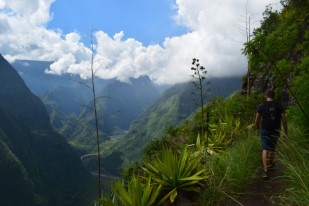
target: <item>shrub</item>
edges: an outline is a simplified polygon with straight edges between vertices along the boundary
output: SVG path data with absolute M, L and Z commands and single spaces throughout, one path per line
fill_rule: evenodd
M 152 177 L 153 181 L 162 186 L 163 191 L 165 192 L 165 196 L 161 199 L 161 203 L 169 198 L 170 202 L 174 202 L 175 199 L 180 191 L 190 191 L 199 192 L 204 180 L 206 180 L 205 169 L 200 169 L 200 158 L 190 158 L 191 154 L 187 149 L 187 147 L 183 147 L 180 154 L 178 154 L 166 148 L 161 152 L 163 153 L 152 160 L 148 162 L 144 162 L 144 170 L 148 175 Z
M 112 201 L 110 200 L 100 200 L 101 205 L 106 205 L 110 206 L 117 205 L 113 203 L 118 201 L 121 205 L 126 206 L 141 206 L 160 205 L 156 203 L 161 190 L 161 186 L 156 185 L 152 184 L 151 178 L 149 176 L 145 182 L 144 182 L 138 177 L 134 175 L 133 175 L 131 179 L 127 185 L 125 185 L 122 181 L 118 180 L 112 185 L 112 190 L 115 195 L 117 199 Z

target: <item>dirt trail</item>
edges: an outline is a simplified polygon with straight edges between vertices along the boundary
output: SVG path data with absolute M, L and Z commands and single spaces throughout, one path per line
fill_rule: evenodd
M 261 170 L 256 178 L 248 187 L 244 192 L 243 194 L 233 195 L 231 196 L 236 199 L 234 200 L 233 201 L 230 197 L 224 205 L 227 206 L 242 206 L 240 205 L 247 206 L 274 206 L 278 205 L 272 197 L 273 196 L 275 196 L 284 190 L 285 186 L 282 176 L 283 175 L 282 171 L 279 166 L 273 169 L 273 170 L 269 171 L 269 180 L 266 181 L 262 179 L 261 174 L 262 174 L 262 170 Z

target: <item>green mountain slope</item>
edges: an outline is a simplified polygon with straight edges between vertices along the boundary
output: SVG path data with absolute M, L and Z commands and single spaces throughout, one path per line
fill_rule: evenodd
M 91 194 L 95 188 L 93 180 L 89 173 L 84 169 L 79 158 L 74 150 L 70 147 L 62 136 L 52 130 L 49 120 L 48 114 L 43 104 L 40 99 L 32 94 L 18 74 L 2 56 L 0 56 L 0 81 L 1 83 L 0 92 L 0 178 L 1 182 L 0 187 L 0 205 L 12 206 L 19 205 L 31 206 L 42 205 L 62 206 L 63 205 L 89 205 L 93 196 Z
M 0 80 L 1 84 L 0 91 L 0 107 L 11 115 L 22 124 L 23 124 L 30 129 L 51 129 L 48 113 L 38 97 L 33 95 L 32 94 L 25 84 L 23 80 L 19 77 L 17 73 L 1 55 L 0 58 L 0 73 L 1 71 Z
M 56 85 L 43 95 L 41 98 L 46 107 L 48 112 L 50 116 L 51 122 L 52 127 L 57 130 L 61 129 L 72 115 L 78 116 L 84 105 L 88 104 L 91 99 L 91 94 L 89 89 L 83 86 L 77 85 L 74 87 L 67 87 Z
M 190 116 L 197 108 L 198 106 L 194 103 L 192 94 L 194 87 L 192 82 L 177 84 L 166 90 L 154 104 L 148 109 L 136 118 L 133 123 L 132 123 L 128 132 L 123 138 L 114 138 L 104 144 L 102 150 L 106 159 L 102 160 L 104 168 L 108 170 L 107 167 L 120 168 L 123 163 L 122 161 L 129 161 L 138 160 L 140 157 L 140 153 L 146 145 L 155 139 L 161 138 L 163 136 L 166 129 L 177 126 Z M 228 78 L 226 79 L 213 79 L 212 82 L 213 86 L 212 87 L 213 93 L 210 93 L 210 96 L 214 96 L 220 90 L 220 96 L 226 96 L 240 88 L 241 83 L 240 78 Z M 110 163 L 110 159 L 112 159 L 113 165 L 105 165 L 108 159 Z
M 128 134 L 117 145 L 120 151 L 124 152 L 129 159 L 135 159 L 144 146 L 152 140 L 152 139 L 161 137 L 164 130 L 171 126 L 173 127 L 175 126 L 187 118 L 197 107 L 192 101 L 192 97 L 193 85 L 190 83 L 186 83 L 184 84 L 179 84 L 175 85 L 162 94 L 162 95 L 148 110 L 143 113 L 135 120 L 131 126 Z
M 1 184 L 0 189 L 0 201 L 1 205 L 34 205 L 34 191 L 33 182 L 29 178 L 29 176 L 21 162 L 11 150 L 5 142 L 7 138 L 3 131 L 0 129 L 0 163 L 1 167 L 0 172 L 0 180 Z M 16 198 L 17 193 L 19 197 Z M 8 173 L 9 175 L 10 178 L 8 178 Z
M 118 81 L 115 81 L 109 84 L 100 92 L 96 94 L 99 97 L 97 101 L 97 106 L 99 118 L 99 125 L 100 135 L 102 139 L 102 142 L 107 140 L 112 136 L 122 134 L 129 129 L 132 122 L 139 114 L 143 112 L 158 98 L 159 94 L 158 90 L 148 77 L 142 76 L 136 79 L 130 78 L 131 83 L 126 83 Z M 92 109 L 93 105 L 93 101 L 88 104 L 88 107 L 83 107 L 81 114 L 77 117 L 75 116 L 70 118 L 63 127 L 59 130 L 72 144 L 81 149 L 90 150 L 95 146 L 95 126 L 94 117 Z

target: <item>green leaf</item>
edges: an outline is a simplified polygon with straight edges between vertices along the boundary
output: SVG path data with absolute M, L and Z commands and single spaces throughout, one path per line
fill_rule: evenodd
M 177 195 L 177 190 L 175 187 L 174 191 L 173 189 L 170 195 L 170 202 L 173 203 L 174 202 Z

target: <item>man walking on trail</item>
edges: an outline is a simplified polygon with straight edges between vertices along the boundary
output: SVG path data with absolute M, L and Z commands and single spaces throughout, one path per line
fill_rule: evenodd
M 284 110 L 279 102 L 274 101 L 275 94 L 272 90 L 266 91 L 266 101 L 258 106 L 256 116 L 255 122 L 257 129 L 260 129 L 261 142 L 263 151 L 262 154 L 263 168 L 263 172 L 262 176 L 264 179 L 268 179 L 268 175 L 267 171 L 269 167 L 273 166 L 273 162 L 274 154 L 278 139 L 280 137 L 280 133 L 281 121 L 283 126 L 286 138 L 288 137 L 287 123 L 285 115 Z M 259 123 L 262 118 L 261 124 Z

